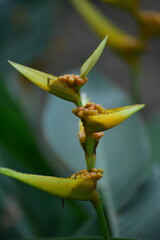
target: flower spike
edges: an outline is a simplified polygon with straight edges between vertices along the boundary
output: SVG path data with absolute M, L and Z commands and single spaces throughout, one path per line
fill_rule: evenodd
M 21 173 L 7 168 L 0 168 L 0 173 L 13 178 L 30 185 L 39 189 L 55 195 L 59 197 L 64 198 L 79 200 L 92 200 L 93 197 L 95 193 L 96 187 L 96 183 L 103 175 L 103 170 L 99 169 L 92 169 L 90 173 L 86 170 L 82 170 L 78 173 L 74 174 L 69 178 L 61 178 L 50 176 L 46 176 L 30 174 Z
M 73 113 L 79 117 L 83 123 L 85 131 L 88 132 L 92 133 L 104 131 L 114 127 L 122 122 L 133 114 L 141 109 L 145 106 L 144 104 L 140 104 L 123 107 L 110 109 L 106 109 L 101 106 L 102 105 L 92 103 L 88 103 L 83 107 L 81 107 L 73 109 Z
M 65 100 L 70 101 L 74 103 L 78 106 L 82 105 L 81 104 L 80 96 L 79 95 L 79 91 L 83 84 L 85 84 L 87 80 L 87 78 L 82 79 L 79 75 L 76 75 L 70 74 L 58 77 L 56 77 L 53 75 L 36 70 L 11 61 L 8 62 L 15 68 L 23 75 L 27 78 L 33 83 L 44 90 L 50 92 L 50 93 L 59 97 Z

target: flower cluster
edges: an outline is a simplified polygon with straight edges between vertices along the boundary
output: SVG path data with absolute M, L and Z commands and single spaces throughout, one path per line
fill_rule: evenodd
M 80 107 L 73 109 L 73 111 L 72 112 L 80 118 L 83 119 L 87 116 L 92 116 L 97 115 L 104 114 L 106 113 L 106 109 L 104 108 L 99 104 L 91 103 L 87 103 L 84 107 Z
M 86 77 L 82 78 L 80 75 L 68 74 L 67 75 L 59 76 L 57 79 L 57 80 L 70 86 L 76 86 L 80 87 L 84 85 L 88 80 L 88 78 Z
M 81 170 L 78 172 L 74 174 L 72 174 L 70 178 L 73 179 L 85 179 L 90 180 L 88 179 L 95 181 L 97 181 L 103 177 L 103 175 L 104 171 L 101 169 L 92 168 L 90 172 L 86 170 Z

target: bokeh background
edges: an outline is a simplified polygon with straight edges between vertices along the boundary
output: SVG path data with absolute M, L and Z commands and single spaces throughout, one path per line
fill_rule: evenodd
M 158 29 L 155 36 L 146 39 L 142 38 L 145 43 L 145 51 L 138 56 L 139 62 L 138 83 L 139 89 L 138 102 L 132 91 L 132 81 L 131 61 L 123 56 L 123 50 L 117 51 L 112 42 L 112 38 L 121 49 L 120 39 L 112 37 L 112 32 L 104 28 L 102 34 L 95 30 L 93 24 L 88 24 L 75 7 L 74 2 L 81 2 L 82 10 L 84 2 L 92 3 L 105 17 L 109 19 L 119 28 L 139 41 L 139 34 L 140 28 L 132 11 L 126 11 L 111 4 L 112 1 L 95 0 L 91 1 L 47 0 L 0 0 L 0 7 L 0 96 L 0 166 L 7 167 L 23 172 L 67 177 L 74 172 L 85 168 L 85 162 L 83 152 L 79 145 L 77 133 L 78 129 L 78 119 L 70 112 L 74 107 L 73 103 L 66 102 L 51 95 L 34 86 L 13 69 L 7 62 L 8 59 L 57 76 L 66 73 L 78 73 L 81 66 L 100 42 L 103 35 L 109 34 L 109 40 L 102 56 L 90 74 L 88 82 L 83 88 L 91 100 L 108 108 L 136 103 L 146 103 L 146 108 L 117 127 L 106 132 L 99 145 L 97 156 L 97 167 L 105 170 L 104 178 L 99 182 L 99 187 L 108 219 L 114 237 L 138 237 L 155 240 L 160 240 L 160 170 L 159 166 L 160 160 L 160 114 L 159 110 L 160 96 L 160 38 Z M 88 236 L 101 235 L 97 217 L 90 203 L 65 200 L 64 209 L 60 199 L 0 175 L 0 239 L 26 239 L 38 237 Z M 139 9 L 160 11 L 160 1 L 141 0 Z M 160 29 L 158 13 L 153 25 Z

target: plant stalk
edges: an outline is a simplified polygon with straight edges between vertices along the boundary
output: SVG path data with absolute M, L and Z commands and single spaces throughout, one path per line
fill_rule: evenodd
M 102 230 L 104 240 L 111 240 L 110 233 L 109 235 L 109 230 L 107 224 L 105 216 L 104 211 L 100 197 L 98 193 L 96 191 L 95 194 L 93 198 L 92 203 L 97 213 L 99 220 Z
M 82 107 L 83 106 L 80 96 L 79 98 L 76 105 L 78 107 Z
M 95 141 L 93 137 L 93 134 L 91 133 L 86 133 L 86 140 L 85 149 L 85 153 L 87 168 L 88 171 L 92 171 L 90 170 L 95 167 L 96 161 L 95 145 Z

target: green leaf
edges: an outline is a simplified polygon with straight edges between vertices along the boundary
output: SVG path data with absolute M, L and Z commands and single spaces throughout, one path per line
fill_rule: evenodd
M 159 227 L 160 217 L 160 187 L 159 174 L 157 174 L 157 170 L 158 169 L 154 168 L 152 174 L 144 184 L 138 189 L 137 194 L 135 194 L 135 197 L 129 205 L 120 212 L 118 213 L 117 211 L 117 220 L 119 227 L 120 231 L 120 235 L 127 236 L 133 236 L 150 239 L 154 239 L 156 240 L 160 239 Z M 140 219 L 140 221 L 139 222 L 135 224 L 136 219 Z
M 48 166 L 45 157 L 44 158 L 42 152 L 39 148 L 34 135 L 33 130 L 31 130 L 28 123 L 24 116 L 19 104 L 16 100 L 14 101 L 8 93 L 3 83 L 3 79 L 1 77 L 0 82 L 0 133 L 1 131 L 0 138 L 0 146 L 6 151 L 10 154 L 16 158 L 16 161 L 20 164 L 22 168 L 24 167 L 30 171 L 43 174 L 45 173 L 52 174 L 52 172 Z M 12 167 L 15 165 L 11 162 L 9 166 Z M 31 155 L 34 161 L 28 161 L 31 159 Z M 5 161 L 5 167 L 7 164 L 7 158 Z
M 107 41 L 108 35 L 102 40 L 102 41 L 96 49 L 92 54 L 86 61 L 82 66 L 80 70 L 80 71 L 82 78 L 86 77 L 94 66 L 98 60 L 101 55 L 103 51 Z

